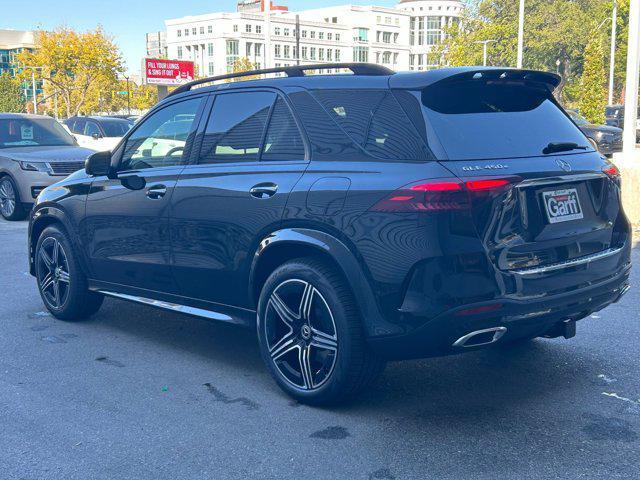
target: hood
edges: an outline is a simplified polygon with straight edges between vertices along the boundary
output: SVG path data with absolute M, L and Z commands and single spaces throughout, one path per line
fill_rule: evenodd
M 4 148 L 0 149 L 0 157 L 7 158 L 18 161 L 41 162 L 73 162 L 84 161 L 89 156 L 96 152 L 93 150 L 76 146 L 57 146 L 51 147 L 36 146 L 32 147 L 26 147 Z

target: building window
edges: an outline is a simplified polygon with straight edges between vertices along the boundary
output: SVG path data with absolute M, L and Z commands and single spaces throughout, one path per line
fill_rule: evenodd
M 338 49 L 336 49 L 335 54 L 335 60 L 336 62 L 340 62 L 341 58 L 341 51 Z
M 308 47 L 304 46 L 302 48 L 301 46 L 302 59 L 304 60 L 308 59 Z
M 301 33 L 301 37 L 303 38 L 307 38 L 307 30 L 302 30 Z
M 252 53 L 252 45 L 254 45 L 250 42 L 247 42 L 246 45 L 246 52 L 245 56 L 247 57 L 251 57 Z
M 274 46 L 274 54 L 276 58 L 280 58 L 281 56 L 281 45 L 277 44 L 275 45 Z
M 182 31 L 183 30 L 179 29 L 177 31 L 177 37 L 182 37 Z
M 199 30 L 201 35 L 204 35 L 205 31 L 205 29 L 203 25 Z
M 332 41 L 333 39 L 333 33 L 329 32 L 328 34 L 327 32 L 327 40 Z
M 189 36 L 189 29 L 184 29 L 184 35 L 185 37 Z
M 284 36 L 290 36 L 290 29 L 288 28 L 284 28 Z
M 311 31 L 310 33 L 310 37 L 311 39 L 315 39 L 316 37 L 316 33 L 315 31 Z
M 233 27 L 233 32 L 236 33 L 240 30 L 238 30 L 238 25 L 236 24 L 234 24 Z
M 290 47 L 289 45 L 285 45 L 284 48 L 284 58 L 290 58 Z
M 323 33 L 322 31 L 318 33 L 318 37 L 320 40 L 324 40 L 324 31 Z
M 319 51 L 319 59 L 320 61 L 324 61 L 325 59 L 325 50 L 324 48 L 320 48 Z
M 211 34 L 213 33 L 213 27 L 212 25 L 208 25 L 207 30 L 208 33 Z
M 423 45 L 424 43 L 424 17 L 419 17 L 418 24 L 418 45 Z
M 427 21 L 426 42 L 427 45 L 435 45 L 439 43 L 441 36 L 441 21 L 440 17 L 435 16 L 427 17 Z
M 239 40 L 226 40 L 226 55 L 227 69 L 228 73 L 231 73 L 235 64 L 238 59 L 239 55 Z
M 274 29 L 274 33 L 276 36 L 280 36 L 281 34 L 281 28 L 279 27 L 275 27 Z
M 369 51 L 368 47 L 355 46 L 357 47 L 353 47 L 353 61 L 356 62 L 361 62 L 365 63 L 368 62 L 369 55 Z
M 262 32 L 262 26 L 260 25 L 256 25 L 256 29 L 255 29 L 257 34 L 261 34 Z
M 214 68 L 214 64 L 213 62 L 209 62 L 208 67 L 208 74 L 211 76 L 213 76 L 215 72 Z
M 336 32 L 335 38 L 336 42 L 339 42 L 341 38 L 341 34 L 337 33 Z
M 197 29 L 198 28 L 194 27 L 192 29 L 192 35 L 195 35 L 193 36 L 197 35 Z
M 250 24 L 246 24 L 245 29 L 246 33 L 252 33 L 252 25 Z
M 255 46 L 255 56 L 257 57 L 262 55 L 262 44 L 260 43 L 256 43 Z
M 327 60 L 331 62 L 332 60 L 333 62 L 333 50 L 331 49 L 327 49 Z
M 391 43 L 391 32 L 383 32 L 383 43 Z
M 315 47 L 311 47 L 310 50 L 310 56 L 311 60 L 316 60 L 316 49 Z
M 177 49 L 177 55 L 178 59 L 182 59 L 183 57 L 183 48 L 182 46 L 178 46 Z
M 393 43 L 396 43 L 397 45 L 399 37 L 399 33 L 394 33 L 393 38 Z
M 214 55 L 214 45 L 213 43 L 209 43 L 208 46 L 208 56 L 211 57 Z
M 391 62 L 391 52 L 383 52 L 382 57 L 382 63 L 385 64 L 390 64 Z
M 354 41 L 361 42 L 368 42 L 368 32 L 369 30 L 365 28 L 356 28 L 358 29 L 354 29 Z

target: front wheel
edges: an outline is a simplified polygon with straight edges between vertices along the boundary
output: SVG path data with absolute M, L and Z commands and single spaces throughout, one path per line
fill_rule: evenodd
M 26 213 L 21 203 L 16 185 L 10 177 L 5 176 L 0 179 L 0 213 L 5 220 L 14 221 L 25 219 Z
M 361 322 L 353 296 L 341 273 L 323 261 L 311 257 L 287 262 L 272 273 L 262 289 L 258 309 L 258 332 L 261 354 L 271 374 L 282 389 L 300 402 L 315 405 L 329 405 L 344 402 L 358 394 L 374 381 L 384 368 L 384 361 L 374 356 L 367 346 Z
M 56 318 L 72 321 L 87 318 L 98 311 L 103 301 L 103 295 L 89 290 L 86 277 L 80 266 L 66 233 L 56 226 L 50 226 L 45 229 L 40 236 L 36 247 L 35 258 L 36 277 L 41 297 L 46 307 Z

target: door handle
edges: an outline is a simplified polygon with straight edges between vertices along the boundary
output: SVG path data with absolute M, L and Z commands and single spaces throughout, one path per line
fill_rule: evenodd
M 263 199 L 269 198 L 276 194 L 278 189 L 278 185 L 271 183 L 264 183 L 253 186 L 250 190 L 250 193 L 254 198 Z
M 154 185 L 147 190 L 146 195 L 148 198 L 153 199 L 160 199 L 166 195 L 167 191 L 167 189 L 165 185 Z

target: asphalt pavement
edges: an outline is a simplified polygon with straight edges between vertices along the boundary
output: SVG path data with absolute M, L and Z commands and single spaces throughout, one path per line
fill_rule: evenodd
M 147 479 L 546 479 L 638 479 L 640 475 L 640 282 L 637 270 L 633 275 L 633 288 L 623 301 L 579 323 L 576 339 L 539 340 L 508 350 L 489 350 L 451 357 L 390 364 L 379 381 L 357 403 L 336 409 L 318 409 L 299 405 L 280 392 L 262 365 L 254 332 L 108 298 L 98 315 L 84 323 L 60 323 L 45 312 L 33 278 L 27 272 L 26 223 L 0 223 L 0 479 L 40 480 Z M 633 252 L 634 263 L 640 262 L 639 246 Z

